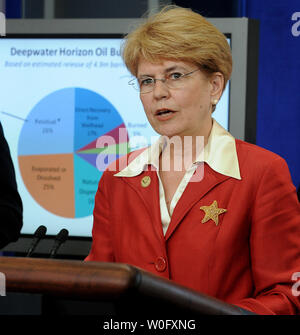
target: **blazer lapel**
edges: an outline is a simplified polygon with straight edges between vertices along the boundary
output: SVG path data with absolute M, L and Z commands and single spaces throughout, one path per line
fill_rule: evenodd
M 161 221 L 160 207 L 159 192 L 159 184 L 157 175 L 155 171 L 143 171 L 140 175 L 133 177 L 128 178 L 126 177 L 122 179 L 133 188 L 142 200 L 147 210 L 149 216 L 153 225 L 155 231 L 157 235 L 160 239 L 164 239 Z
M 224 175 L 220 174 L 211 169 L 206 163 L 202 164 L 197 169 L 193 177 L 197 174 L 201 176 L 201 168 L 203 172 L 203 178 L 199 181 L 191 179 L 183 193 L 174 210 L 171 220 L 170 224 L 166 233 L 165 239 L 167 240 L 171 235 L 179 224 L 188 211 L 203 197 L 214 187 L 218 184 L 226 180 L 231 177 Z

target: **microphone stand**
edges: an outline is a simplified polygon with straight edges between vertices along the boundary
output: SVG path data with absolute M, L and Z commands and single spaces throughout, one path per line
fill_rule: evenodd
M 34 237 L 32 242 L 27 252 L 26 258 L 27 257 L 31 257 L 31 256 L 36 248 L 41 239 L 46 235 L 47 229 L 45 226 L 41 225 L 36 230 L 34 234 Z
M 54 258 L 56 255 L 60 246 L 67 240 L 69 232 L 65 229 L 62 229 L 57 235 L 55 239 L 54 244 L 51 250 L 50 249 L 50 254 L 49 258 Z

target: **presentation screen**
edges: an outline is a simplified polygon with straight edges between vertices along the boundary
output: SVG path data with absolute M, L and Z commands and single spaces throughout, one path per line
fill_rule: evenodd
M 68 229 L 70 236 L 79 237 L 90 237 L 92 229 L 94 198 L 103 170 L 114 160 L 130 151 L 149 146 L 159 135 L 153 131 L 145 116 L 138 94 L 128 83 L 132 77 L 124 65 L 120 55 L 121 38 L 86 38 L 38 37 L 23 36 L 0 38 L 0 116 L 5 135 L 9 145 L 16 173 L 18 188 L 24 205 L 24 224 L 21 234 L 32 234 L 41 223 L 47 227 L 47 235 L 55 235 L 63 228 Z M 224 128 L 228 129 L 229 119 L 229 85 L 214 113 L 214 117 Z M 112 140 L 104 146 L 98 145 L 104 137 Z

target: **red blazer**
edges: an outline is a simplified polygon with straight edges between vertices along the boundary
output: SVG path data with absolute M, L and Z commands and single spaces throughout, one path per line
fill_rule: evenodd
M 159 189 L 158 179 L 155 171 L 145 171 L 135 177 L 114 177 L 118 171 L 105 171 L 100 181 L 95 200 L 92 249 L 86 260 L 127 263 L 139 267 L 188 287 L 259 314 L 297 314 L 300 310 L 300 300 L 292 289 L 295 282 L 292 274 L 300 271 L 300 207 L 287 165 L 284 160 L 275 154 L 251 144 L 236 139 L 237 152 L 242 180 L 238 180 L 215 172 L 205 162 L 204 169 L 204 179 L 200 182 L 189 183 L 174 210 L 168 230 L 164 237 L 160 218 Z M 211 205 L 217 199 L 218 207 L 228 210 L 219 215 L 219 225 L 212 220 L 202 223 L 205 213 L 199 207 Z M 144 176 L 150 176 L 151 182 L 148 187 L 141 187 L 141 181 Z

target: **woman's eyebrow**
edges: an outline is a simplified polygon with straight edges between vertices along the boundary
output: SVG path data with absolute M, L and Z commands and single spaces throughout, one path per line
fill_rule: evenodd
M 169 67 L 164 70 L 165 75 L 166 74 L 171 72 L 175 70 L 185 70 L 182 66 L 176 65 Z M 137 77 L 139 78 L 146 77 L 155 77 L 155 75 L 151 74 L 141 74 Z
M 175 70 L 183 70 L 183 67 L 182 67 L 178 65 L 173 65 L 175 66 L 172 66 L 164 70 L 166 71 L 163 72 L 167 73 L 171 72 Z

